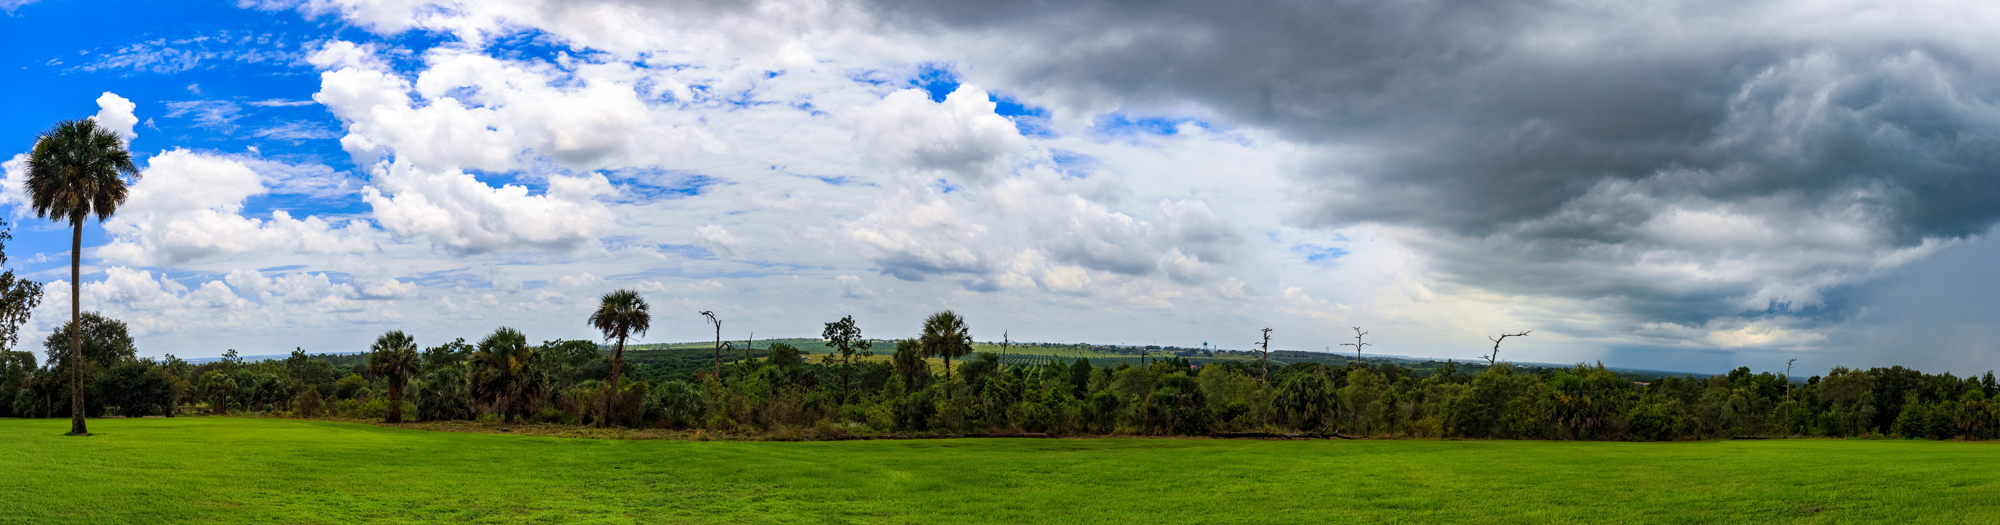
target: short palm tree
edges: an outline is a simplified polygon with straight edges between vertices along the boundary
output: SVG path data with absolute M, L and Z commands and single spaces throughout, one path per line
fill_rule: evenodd
M 40 136 L 29 156 L 26 187 L 32 209 L 40 217 L 55 221 L 68 221 L 72 227 L 72 325 L 80 323 L 80 258 L 83 224 L 94 213 L 100 222 L 113 215 L 127 197 L 127 175 L 136 181 L 140 175 L 122 139 L 111 130 L 97 126 L 93 119 L 61 121 Z M 72 390 L 72 435 L 88 435 L 84 419 L 83 366 L 76 366 Z M 73 330 L 71 334 L 72 358 L 79 364 L 83 363 L 81 332 Z
M 535 382 L 532 376 L 531 362 L 535 352 L 521 332 L 507 327 L 502 327 L 480 341 L 472 356 L 473 371 L 470 382 L 479 398 L 489 401 L 494 409 L 505 420 L 510 422 L 525 414 L 529 398 L 534 392 Z
M 388 383 L 390 409 L 387 419 L 387 423 L 402 423 L 404 388 L 410 377 L 421 364 L 414 338 L 399 330 L 389 332 L 379 337 L 372 347 L 368 362 L 371 373 L 385 378 Z
M 616 401 L 621 396 L 620 383 L 624 362 L 623 349 L 628 338 L 635 334 L 643 335 L 649 328 L 650 317 L 648 304 L 636 291 L 622 289 L 604 295 L 600 301 L 600 307 L 589 317 L 589 323 L 602 332 L 607 340 L 615 340 L 614 354 L 611 364 L 611 403 L 607 412 L 616 413 Z
M 932 315 L 926 319 L 919 342 L 924 357 L 943 357 L 946 370 L 946 380 L 950 381 L 951 373 L 950 360 L 954 357 L 962 357 L 970 354 L 972 350 L 969 329 L 965 326 L 963 318 L 951 311 L 947 310 Z
M 220 371 L 212 370 L 201 376 L 197 387 L 200 392 L 207 394 L 211 402 L 211 411 L 217 415 L 227 415 L 230 395 L 238 389 L 237 383 L 233 377 Z

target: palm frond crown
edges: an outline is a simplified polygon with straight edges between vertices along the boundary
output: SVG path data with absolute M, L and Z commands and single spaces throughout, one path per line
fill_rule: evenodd
M 99 126 L 91 119 L 62 121 L 40 136 L 28 159 L 28 176 L 25 184 L 31 207 L 37 216 L 51 220 L 79 223 L 94 214 L 101 221 L 113 215 L 128 195 L 127 176 L 136 181 L 140 174 L 122 140 L 115 132 Z
M 648 304 L 637 292 L 630 290 L 616 290 L 601 297 L 600 306 L 589 318 L 589 323 L 602 332 L 607 340 L 622 340 L 635 334 L 642 335 L 649 329 L 650 317 Z

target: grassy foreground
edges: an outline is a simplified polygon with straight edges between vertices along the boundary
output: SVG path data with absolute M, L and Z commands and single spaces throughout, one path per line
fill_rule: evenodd
M 270 419 L 178 418 L 93 420 L 93 438 L 64 438 L 68 420 L 0 420 L 0 522 L 203 523 L 494 522 L 617 523 L 1021 523 L 1628 522 L 1671 523 L 1806 522 L 1992 523 L 2000 520 L 2000 444 L 1811 440 L 1656 443 L 1380 441 L 1059 440 L 999 439 L 795 443 L 590 440 L 420 431 L 354 424 Z

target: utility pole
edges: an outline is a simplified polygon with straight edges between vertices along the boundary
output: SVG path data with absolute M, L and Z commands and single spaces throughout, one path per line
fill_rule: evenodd
M 1261 344 L 1262 352 L 1261 356 L 1262 360 L 1262 369 L 1259 381 L 1268 384 L 1268 358 L 1270 353 L 1269 346 L 1270 332 L 1273 330 L 1269 328 L 1262 328 L 1262 340 Z
M 1361 361 L 1362 346 L 1372 346 L 1372 344 L 1362 342 L 1363 336 L 1368 335 L 1368 332 L 1364 332 L 1358 327 L 1352 327 L 1357 334 L 1356 338 L 1357 342 L 1355 343 L 1342 343 L 1341 346 L 1354 346 L 1357 352 L 1355 361 Z

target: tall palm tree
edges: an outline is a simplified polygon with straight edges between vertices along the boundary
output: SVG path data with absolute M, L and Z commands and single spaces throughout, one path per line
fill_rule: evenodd
M 84 221 L 94 213 L 100 222 L 114 214 L 128 195 L 126 175 L 135 181 L 140 175 L 121 138 L 113 131 L 97 126 L 93 119 L 61 121 L 39 137 L 29 157 L 26 184 L 31 206 L 37 216 L 53 221 L 68 221 L 72 226 L 72 326 L 80 323 L 80 254 Z M 83 366 L 76 366 L 72 390 L 72 429 L 69 435 L 81 436 L 88 435 L 84 419 Z M 72 356 L 79 365 L 83 362 L 81 331 L 71 331 Z
M 611 383 L 612 397 L 607 412 L 616 414 L 616 401 L 622 394 L 620 383 L 624 362 L 623 349 L 628 338 L 634 334 L 643 335 L 649 328 L 650 320 L 649 305 L 637 292 L 627 289 L 621 289 L 604 295 L 600 301 L 600 307 L 589 317 L 589 323 L 602 332 L 607 340 L 616 340 L 611 367 Z
M 947 310 L 930 315 L 925 321 L 919 343 L 924 357 L 943 357 L 946 370 L 946 381 L 951 379 L 951 368 L 950 359 L 969 355 L 972 351 L 969 329 L 965 326 L 963 318 L 951 311 Z
M 389 331 L 378 338 L 372 346 L 368 362 L 371 373 L 384 377 L 388 381 L 390 411 L 387 419 L 387 423 L 401 423 L 403 414 L 403 393 L 409 377 L 419 368 L 420 360 L 414 338 L 401 331 Z

